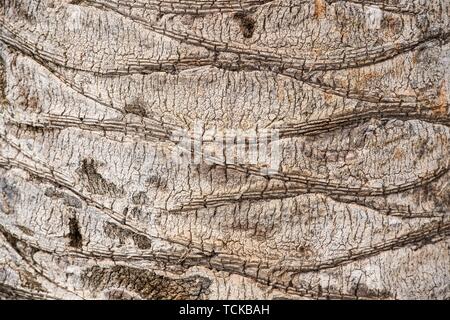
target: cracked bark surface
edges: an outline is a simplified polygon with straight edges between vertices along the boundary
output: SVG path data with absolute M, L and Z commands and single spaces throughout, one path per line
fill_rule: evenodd
M 446 0 L 273 0 L 110 0 L 0 0 L 0 299 L 22 299 L 450 299 L 450 133 L 449 129 L 450 1 Z M 270 175 L 260 170 L 261 164 L 231 163 L 213 158 L 199 164 L 184 165 L 172 162 L 175 130 L 193 131 L 197 121 L 221 134 L 230 129 L 277 129 L 280 139 L 269 143 L 280 147 L 281 160 L 278 172 Z M 210 141 L 209 148 L 221 154 L 223 146 Z

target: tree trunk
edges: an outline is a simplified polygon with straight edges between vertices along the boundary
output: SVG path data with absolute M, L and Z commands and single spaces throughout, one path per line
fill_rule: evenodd
M 191 0 L 0 0 L 0 296 L 6 298 L 61 299 L 274 299 L 279 298 L 450 299 L 450 237 L 449 131 L 450 0 Z

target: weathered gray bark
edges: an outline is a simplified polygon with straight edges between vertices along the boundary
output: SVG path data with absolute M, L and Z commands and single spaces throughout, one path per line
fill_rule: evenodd
M 172 299 L 287 298 L 450 299 L 449 83 L 450 51 L 450 0 L 277 0 L 160 0 L 0 0 L 0 296 L 7 298 L 141 298 Z M 206 162 L 182 166 L 170 160 L 176 144 L 170 136 L 177 129 L 192 130 L 198 120 L 220 132 L 229 129 L 273 128 L 280 133 L 281 161 L 279 173 L 272 175 L 259 171 L 257 165 Z

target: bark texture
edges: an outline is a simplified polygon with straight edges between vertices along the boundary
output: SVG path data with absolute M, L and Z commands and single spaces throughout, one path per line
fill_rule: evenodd
M 283 298 L 450 299 L 450 156 L 449 102 L 450 35 L 450 0 L 72 0 L 0 0 L 0 297 L 44 299 L 274 299 Z M 177 129 L 192 131 L 198 120 L 218 131 L 270 128 L 278 130 L 281 164 L 277 174 L 266 174 L 256 165 L 223 163 L 213 161 L 184 165 L 170 161 L 176 144 L 170 136 Z

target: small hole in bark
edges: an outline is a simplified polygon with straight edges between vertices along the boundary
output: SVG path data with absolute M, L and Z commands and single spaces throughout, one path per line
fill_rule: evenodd
M 77 219 L 74 216 L 73 218 L 69 218 L 69 240 L 70 238 L 69 246 L 77 248 L 81 248 L 82 246 L 82 235 L 81 235 Z
M 234 16 L 235 19 L 239 21 L 240 30 L 245 38 L 251 38 L 253 35 L 255 27 L 255 20 L 246 13 L 240 12 L 241 13 L 236 13 Z

